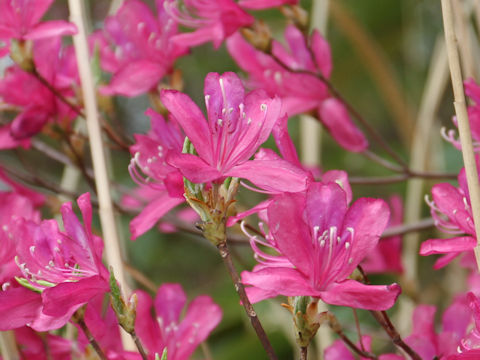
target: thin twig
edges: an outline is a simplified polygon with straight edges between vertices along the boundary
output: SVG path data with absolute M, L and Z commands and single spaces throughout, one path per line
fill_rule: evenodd
M 361 349 L 346 336 L 340 328 L 332 328 L 335 332 L 346 345 L 357 354 L 360 356 L 371 359 L 379 359 L 376 355 Z
M 236 270 L 232 261 L 226 242 L 221 242 L 217 247 L 221 256 L 234 284 L 235 289 L 239 297 L 247 315 L 256 333 L 270 360 L 276 360 L 277 357 L 271 344 L 264 330 L 252 305 L 249 300 L 244 287 Z
M 454 95 L 454 105 L 457 117 L 460 140 L 462 147 L 462 153 L 465 166 L 468 188 L 470 196 L 470 201 L 476 234 L 480 234 L 480 190 L 477 170 L 473 148 L 469 122 L 465 99 L 459 55 L 456 44 L 456 40 L 451 3 L 449 0 L 441 0 L 442 11 L 448 58 Z M 477 261 L 477 265 L 480 270 L 480 236 L 477 240 L 477 245 L 474 250 Z
M 357 312 L 355 308 L 352 308 L 356 328 L 358 336 L 358 341 L 363 352 L 364 350 L 365 352 L 365 347 L 364 347 L 362 335 L 359 321 Z
M 82 317 L 77 317 L 74 321 L 78 324 L 84 333 L 88 341 L 95 351 L 100 358 L 100 359 L 105 360 L 109 360 L 106 356 L 98 343 L 95 339 L 87 326 L 85 322 Z
M 404 224 L 390 227 L 384 231 L 384 232 L 381 236 L 382 238 L 394 236 L 398 235 L 402 235 L 413 232 L 416 232 L 432 228 L 436 225 L 432 218 L 425 218 L 414 223 L 408 224 Z
M 131 265 L 123 261 L 123 265 L 132 278 L 140 284 L 142 285 L 153 293 L 156 293 L 158 289 L 158 286 L 144 274 L 139 270 L 135 268 Z
M 136 334 L 135 330 L 133 330 L 130 334 L 143 360 L 148 360 L 148 356 L 140 340 Z

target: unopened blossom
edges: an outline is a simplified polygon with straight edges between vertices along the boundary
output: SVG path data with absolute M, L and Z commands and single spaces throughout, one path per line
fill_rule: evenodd
M 192 32 L 184 33 L 176 35 L 172 40 L 179 45 L 191 47 L 212 41 L 215 48 L 218 48 L 225 39 L 237 31 L 239 28 L 251 25 L 254 21 L 253 17 L 247 13 L 233 0 L 165 0 L 165 7 L 168 13 L 179 23 L 185 27 L 196 29 Z
M 248 294 L 252 302 L 279 295 L 292 296 L 311 296 L 320 298 L 327 303 L 352 307 L 379 310 L 385 310 L 392 306 L 400 292 L 399 285 L 365 285 L 348 278 L 365 256 L 373 250 L 388 222 L 389 214 L 388 206 L 382 199 L 360 198 L 348 209 L 346 192 L 337 183 L 312 183 L 306 191 L 298 193 L 286 193 L 275 198 L 267 210 L 269 234 L 265 242 L 251 236 L 251 242 L 259 263 L 252 272 L 242 272 L 242 282 L 248 286 Z M 263 245 L 274 249 L 279 255 L 271 255 L 261 250 L 258 245 Z
M 309 176 L 302 170 L 284 159 L 259 159 L 249 160 L 255 153 L 261 144 L 266 141 L 276 123 L 281 116 L 281 101 L 277 98 L 270 98 L 262 89 L 245 94 L 242 83 L 236 74 L 229 72 L 222 75 L 211 73 L 206 76 L 204 91 L 208 120 L 204 116 L 195 103 L 185 94 L 171 90 L 162 90 L 161 101 L 178 122 L 193 145 L 198 155 L 171 152 L 166 161 L 181 171 L 182 175 L 194 183 L 204 183 L 212 181 L 222 181 L 227 177 L 236 177 L 246 179 L 262 189 L 276 191 L 299 191 L 305 188 Z
M 95 35 L 92 41 L 100 51 L 102 68 L 114 75 L 109 84 L 101 88 L 102 93 L 111 95 L 115 94 L 127 96 L 136 96 L 155 88 L 163 77 L 171 72 L 175 60 L 186 53 L 187 47 L 172 42 L 172 38 L 177 32 L 177 22 L 165 11 L 164 0 L 156 0 L 157 16 L 154 16 L 146 4 L 138 0 L 127 0 L 113 16 L 108 17 L 105 21 L 105 28 L 102 32 Z
M 473 250 L 477 243 L 466 177 L 465 169 L 463 167 L 458 176 L 459 187 L 456 187 L 449 183 L 443 183 L 437 184 L 432 187 L 432 201 L 428 201 L 435 224 L 442 231 L 453 236 L 446 239 L 430 239 L 422 243 L 420 249 L 420 255 L 446 254 L 436 261 L 434 268 L 440 268 L 446 265 L 456 257 L 463 253 Z
M 79 196 L 77 202 L 83 217 L 83 226 L 73 211 L 71 203 L 64 203 L 61 208 L 64 232 L 60 231 L 56 220 L 44 220 L 39 224 L 22 218 L 17 221 L 13 230 L 13 237 L 16 243 L 16 261 L 22 273 L 18 280 L 25 287 L 14 288 L 0 293 L 0 310 L 4 315 L 0 320 L 0 329 L 4 330 L 21 326 L 27 324 L 36 330 L 41 331 L 58 328 L 64 325 L 76 310 L 96 295 L 109 291 L 108 272 L 101 260 L 103 248 L 102 240 L 93 234 L 91 229 L 92 213 L 89 193 Z M 13 307 L 18 312 L 11 312 Z
M 178 169 L 166 163 L 166 157 L 169 151 L 181 151 L 183 144 L 183 134 L 174 120 L 167 121 L 159 114 L 149 108 L 146 113 L 151 119 L 151 131 L 146 135 L 135 134 L 136 143 L 130 148 L 133 157 L 129 166 L 129 171 L 134 181 L 140 186 L 129 197 L 136 197 L 142 205 L 147 203 L 146 207 L 141 205 L 142 211 L 130 222 L 130 231 L 134 240 L 156 224 L 160 218 L 172 209 L 185 201 L 182 176 Z M 134 205 L 128 198 L 123 200 L 129 202 Z
M 20 140 L 25 140 L 41 131 L 44 125 L 54 121 L 60 123 L 64 122 L 69 123 L 77 114 L 69 106 L 64 103 L 49 89 L 36 78 L 33 74 L 26 72 L 16 65 L 7 68 L 5 75 L 0 81 L 0 102 L 19 108 L 20 112 L 11 123 L 2 127 L 2 131 L 8 130 L 11 138 L 17 142 L 0 144 L 0 148 L 16 147 Z M 79 80 L 72 46 L 64 49 L 61 44 L 61 40 L 59 37 L 34 41 L 34 61 L 36 70 L 58 93 L 67 98 L 74 96 L 74 89 Z
M 53 2 L 55 0 L 0 0 L 0 40 L 7 41 L 11 39 L 22 40 L 31 40 L 75 34 L 77 30 L 75 25 L 66 21 L 60 20 L 41 22 L 41 19 Z M 0 50 L 0 56 L 7 51 Z
M 154 302 L 149 295 L 142 291 L 137 291 L 138 303 L 135 330 L 153 360 L 155 353 L 161 355 L 166 347 L 169 360 L 188 360 L 200 343 L 206 340 L 211 331 L 220 323 L 222 312 L 219 306 L 213 302 L 209 296 L 198 296 L 189 304 L 182 319 L 181 315 L 186 304 L 186 295 L 179 284 L 163 284 L 158 291 Z M 152 316 L 152 306 L 154 311 Z
M 279 96 L 282 100 L 282 109 L 290 116 L 314 110 L 322 123 L 341 146 L 350 151 L 359 152 L 367 149 L 368 143 L 362 132 L 354 125 L 344 104 L 339 100 L 330 96 L 324 82 L 315 75 L 317 74 L 329 79 L 332 68 L 330 46 L 318 31 L 313 31 L 308 45 L 302 32 L 291 24 L 285 31 L 285 39 L 289 47 L 287 49 L 277 41 L 272 42 L 272 53 L 276 58 L 257 50 L 243 39 L 239 33 L 230 37 L 227 42 L 228 50 L 237 63 L 249 76 L 248 85 L 253 88 L 263 89 L 271 96 Z

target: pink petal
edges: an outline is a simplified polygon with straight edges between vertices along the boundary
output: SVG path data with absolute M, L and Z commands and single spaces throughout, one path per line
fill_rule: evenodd
M 295 5 L 297 4 L 299 0 L 240 0 L 238 4 L 241 7 L 246 9 L 259 10 L 266 9 L 274 7 L 277 7 L 288 4 L 289 5 Z
M 12 149 L 21 146 L 25 148 L 29 147 L 30 141 L 29 139 L 19 140 L 15 138 L 11 135 L 10 125 L 8 125 L 0 127 L 0 149 Z
M 66 314 L 72 315 L 81 305 L 86 303 L 95 296 L 102 293 L 108 292 L 110 289 L 108 282 L 99 276 L 94 276 L 81 279 L 77 282 L 68 282 L 62 283 L 54 287 L 45 289 L 42 293 L 42 297 L 44 305 L 43 311 L 46 315 L 55 316 L 62 316 Z
M 60 20 L 52 20 L 54 21 L 42 22 L 38 24 L 26 34 L 24 35 L 24 39 L 36 40 L 44 38 L 60 36 L 65 35 L 73 35 L 77 33 L 77 27 L 72 23 L 66 21 Z
M 235 225 L 237 222 L 242 220 L 246 217 L 259 212 L 263 210 L 266 210 L 267 208 L 270 204 L 272 200 L 270 199 L 261 202 L 250 209 L 243 212 L 241 212 L 234 216 L 229 217 L 227 221 L 227 226 L 229 227 Z
M 333 226 L 340 230 L 347 208 L 346 194 L 338 184 L 334 183 L 330 183 L 326 185 L 321 183 L 312 183 L 308 188 L 306 196 L 306 207 L 307 217 L 310 227 L 318 226 L 321 231 L 328 229 Z
M 140 61 L 131 62 L 119 70 L 112 78 L 109 85 L 105 86 L 100 89 L 100 93 L 107 95 L 113 95 L 117 94 L 127 96 L 137 96 L 148 91 L 157 85 L 165 73 L 165 68 L 158 63 L 145 60 L 138 60 Z
M 324 360 L 355 360 L 355 358 L 345 345 L 341 340 L 337 340 L 331 345 L 325 349 L 324 356 Z
M 476 239 L 468 236 L 460 237 L 446 239 L 430 239 L 422 243 L 420 249 L 420 255 L 426 256 L 433 254 L 439 254 L 455 252 L 459 252 L 471 250 L 476 246 Z
M 302 165 L 297 154 L 296 148 L 288 131 L 288 117 L 285 115 L 277 121 L 273 129 L 273 135 L 277 146 L 283 158 L 301 169 Z
M 33 321 L 42 305 L 41 295 L 23 287 L 19 287 L 17 288 L 12 288 L 5 291 L 0 291 L 0 312 L 3 316 L 0 316 L 0 331 L 5 331 L 23 326 Z
M 288 25 L 285 30 L 284 36 L 289 46 L 291 53 L 294 57 L 295 61 L 298 65 L 293 70 L 297 68 L 308 70 L 315 71 L 315 68 L 312 61 L 312 57 L 310 52 L 305 41 L 305 36 L 296 26 L 292 25 Z M 276 50 L 274 48 L 272 51 Z
M 161 318 L 165 327 L 172 323 L 178 324 L 181 312 L 186 302 L 186 297 L 185 293 L 182 288 L 179 284 L 166 283 L 159 287 L 155 300 L 155 308 L 157 316 Z
M 366 149 L 368 146 L 367 140 L 363 134 L 354 124 L 351 119 L 345 106 L 338 100 L 333 97 L 322 102 L 319 108 L 319 115 L 322 121 L 333 137 L 339 144 L 347 150 L 354 152 L 360 152 Z
M 135 217 L 130 223 L 131 240 L 134 240 L 141 235 L 152 228 L 157 223 L 159 219 L 176 206 L 184 202 L 184 198 L 176 198 L 170 197 L 166 191 L 160 194 L 143 209 L 140 214 Z
M 462 230 L 473 235 L 475 231 L 472 220 L 471 221 L 469 212 L 465 210 L 464 195 L 459 190 L 459 189 L 448 183 L 441 183 L 432 187 L 432 194 L 433 200 L 440 211 L 444 214 Z M 458 179 L 462 178 L 461 173 Z
M 433 266 L 434 269 L 437 270 L 442 268 L 449 264 L 451 262 L 460 255 L 461 255 L 461 253 L 455 252 L 451 253 L 449 253 L 445 255 L 438 258 L 435 262 Z
M 273 236 L 281 253 L 295 266 L 304 274 L 308 276 L 312 273 L 313 255 L 313 246 L 312 244 L 310 230 L 304 219 L 303 210 L 305 207 L 305 196 L 301 194 L 292 194 L 288 193 L 274 199 L 274 200 L 267 210 L 270 227 Z
M 189 154 L 173 153 L 173 152 L 168 154 L 167 159 L 168 164 L 175 167 L 179 169 L 182 174 L 188 179 L 194 183 L 203 183 L 211 181 L 220 178 L 224 175 L 229 176 L 229 175 L 220 173 L 217 169 L 207 164 L 207 163 L 197 156 Z
M 315 296 L 319 297 L 321 293 L 313 289 L 312 288 L 305 277 L 296 269 L 276 267 L 274 268 L 265 268 L 252 272 L 244 271 L 241 275 L 243 284 L 259 288 L 264 291 L 268 292 L 272 295 L 297 296 Z
M 175 354 L 175 357 L 179 359 L 188 359 L 197 346 L 206 339 L 210 333 L 220 322 L 222 317 L 222 313 L 221 308 L 216 304 L 212 300 L 209 296 L 199 296 L 190 303 L 185 316 L 179 326 L 178 334 L 178 338 L 182 340 L 182 344 L 181 345 Z
M 275 160 L 252 160 L 236 166 L 230 170 L 225 172 L 226 176 L 240 177 L 248 180 L 262 189 L 274 192 L 298 192 L 306 189 L 308 182 L 310 178 L 307 172 L 282 159 Z
M 347 172 L 340 170 L 331 170 L 326 172 L 321 175 L 321 179 L 322 183 L 329 184 L 327 183 L 333 182 L 337 184 L 345 191 L 347 203 L 348 205 L 352 199 L 352 192 L 351 187 L 349 183 L 348 176 Z
M 212 151 L 210 130 L 202 113 L 196 104 L 186 95 L 177 91 L 167 90 L 162 90 L 160 97 L 162 102 L 169 111 L 184 130 L 186 135 L 192 143 L 198 154 L 206 161 L 211 164 L 213 160 L 211 152 Z
M 321 72 L 324 77 L 328 79 L 330 76 L 332 69 L 331 49 L 328 43 L 316 29 L 312 34 L 311 47 L 311 52 L 312 50 L 317 65 Z
M 149 352 L 158 351 L 162 351 L 162 337 L 158 322 L 153 319 L 151 309 L 152 311 L 153 302 L 150 296 L 145 292 L 138 289 L 135 293 L 138 299 L 137 308 L 137 313 L 135 321 L 135 330 L 142 342 L 148 350 Z
M 365 285 L 353 280 L 346 280 L 339 283 L 333 283 L 326 290 L 321 293 L 322 300 L 329 304 L 372 310 L 386 310 L 392 307 L 401 292 L 400 286 L 398 284 L 384 285 Z

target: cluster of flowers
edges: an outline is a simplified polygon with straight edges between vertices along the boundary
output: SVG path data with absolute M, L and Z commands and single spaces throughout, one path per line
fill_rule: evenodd
M 382 199 L 360 198 L 353 202 L 347 172 L 309 169 L 301 164 L 287 126 L 290 117 L 307 112 L 313 113 L 342 148 L 355 152 L 365 151 L 369 146 L 365 135 L 355 126 L 344 103 L 330 93 L 327 83 L 333 68 L 329 45 L 316 30 L 309 38 L 297 27 L 289 24 L 284 35 L 287 47 L 273 40 L 267 50 L 254 48 L 242 35 L 241 29 L 254 29 L 255 19 L 248 11 L 295 4 L 296 0 L 185 0 L 182 7 L 177 0 L 156 0 L 156 17 L 141 0 L 126 0 L 116 13 L 106 18 L 104 27 L 89 36 L 92 55 L 99 57 L 101 70 L 111 74 L 110 82 L 99 87 L 102 96 L 122 95 L 131 97 L 147 93 L 160 100 L 161 106 L 146 111 L 151 120 L 151 130 L 147 135 L 136 134 L 128 170 L 139 187 L 121 200 L 124 207 L 140 211 L 130 224 L 132 240 L 154 227 L 165 214 L 186 201 L 199 214 L 204 235 L 216 245 L 225 240 L 225 229 L 255 213 L 261 220 L 259 232 L 254 235 L 242 224 L 258 263 L 252 271 L 243 271 L 241 278 L 251 303 L 278 296 L 318 298 L 329 304 L 378 311 L 391 309 L 401 291 L 399 285 L 369 285 L 362 276 L 356 276 L 359 266 L 367 272 L 402 272 L 400 236 L 379 239 L 386 228 L 401 223 L 402 202 L 395 196 L 389 205 Z M 120 340 L 118 322 L 114 309 L 102 307 L 106 296 L 111 290 L 108 271 L 102 261 L 103 241 L 92 232 L 92 208 L 88 192 L 76 200 L 84 221 L 82 225 L 69 202 L 62 205 L 63 231 L 55 220 L 41 220 L 40 210 L 46 198 L 0 174 L 1 179 L 12 189 L 0 193 L 0 330 L 14 329 L 24 357 L 43 359 L 44 341 L 55 359 L 67 359 L 87 353 L 89 340 L 81 325 L 84 321 L 109 359 L 140 359 L 140 354 L 123 350 Z M 69 131 L 73 120 L 81 113 L 80 82 L 73 47 L 62 44 L 62 36 L 76 34 L 76 26 L 64 21 L 40 22 L 53 0 L 0 0 L 0 58 L 9 54 L 14 62 L 0 80 L 1 109 L 15 112 L 14 120 L 0 127 L 0 149 L 29 147 L 32 136 L 58 128 Z M 135 331 L 152 359 L 167 347 L 169 360 L 187 359 L 221 320 L 221 310 L 208 295 L 195 298 L 180 321 L 187 297 L 178 283 L 160 286 L 154 301 L 145 293 L 137 290 L 132 298 L 136 305 Z M 434 331 L 434 306 L 418 305 L 413 318 L 414 329 L 405 342 L 424 359 L 473 359 L 480 354 L 480 281 L 472 270 L 470 293 L 458 296 L 444 314 L 441 334 Z M 430 239 L 422 244 L 420 255 L 447 254 L 434 265 L 438 269 L 465 252 L 464 266 L 475 268 L 471 250 L 477 245 L 465 175 L 462 169 L 458 188 L 446 183 L 433 186 L 432 216 L 440 229 L 460 236 L 449 239 Z M 186 94 L 173 89 L 174 62 L 193 47 L 211 41 L 216 49 L 225 41 L 229 53 L 248 77 L 244 81 L 234 72 L 207 74 L 204 85 L 206 115 Z M 233 205 L 239 181 L 244 187 L 268 194 L 269 198 L 243 213 L 235 213 Z M 475 103 L 469 110 L 474 135 L 479 143 L 480 88 L 471 80 L 465 86 Z M 50 334 L 44 339 L 34 333 L 62 328 L 70 319 L 80 329 L 77 342 Z M 324 352 L 327 360 L 355 358 L 339 339 Z M 272 134 L 279 152 L 260 147 Z M 404 359 L 402 354 L 382 354 L 380 360 Z M 189 221 L 197 215 L 183 209 L 176 213 Z M 371 339 L 367 335 L 359 342 L 369 352 Z M 459 144 L 450 132 L 447 136 L 458 148 Z M 179 25 L 194 30 L 180 33 Z M 172 230 L 172 225 L 163 223 L 162 230 Z

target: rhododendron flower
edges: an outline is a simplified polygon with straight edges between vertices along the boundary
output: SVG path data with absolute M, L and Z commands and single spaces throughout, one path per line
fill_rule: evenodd
M 240 67 L 250 75 L 248 83 L 250 87 L 264 89 L 270 96 L 279 96 L 282 99 L 282 109 L 290 116 L 316 109 L 320 120 L 340 145 L 348 150 L 358 152 L 367 149 L 368 143 L 362 132 L 353 123 L 345 106 L 336 98 L 330 98 L 326 85 L 314 75 L 316 72 L 324 77 L 329 78 L 332 69 L 330 48 L 325 39 L 315 30 L 310 39 L 310 50 L 303 34 L 292 24 L 285 29 L 285 38 L 290 49 L 285 49 L 282 45 L 274 40 L 272 45 L 272 54 L 286 66 L 293 70 L 289 71 L 270 56 L 253 48 L 254 47 L 247 43 L 238 32 L 227 40 L 228 50 Z M 295 70 L 306 70 L 314 74 L 296 73 Z
M 237 75 L 229 72 L 222 75 L 211 73 L 206 76 L 204 90 L 208 121 L 204 117 L 200 110 L 187 95 L 171 90 L 162 90 L 161 101 L 181 126 L 193 145 L 198 155 L 174 153 L 170 153 L 167 159 L 168 163 L 178 168 L 185 177 L 195 183 L 203 183 L 217 180 L 221 181 L 228 176 L 247 179 L 263 189 L 275 191 L 299 191 L 305 189 L 307 178 L 305 172 L 283 159 L 261 159 L 249 160 L 262 143 L 266 141 L 279 117 L 281 104 L 278 98 L 270 98 L 261 89 L 245 95 L 243 86 Z
M 403 273 L 403 268 L 401 259 L 402 249 L 402 237 L 400 235 L 380 239 L 380 240 L 374 250 L 370 252 L 361 264 L 364 271 L 368 273 L 377 273 L 390 272 Z M 392 196 L 389 201 L 391 212 L 389 227 L 403 224 L 403 206 L 401 198 L 398 196 Z
M 209 296 L 198 296 L 189 305 L 182 320 L 180 320 L 180 316 L 186 303 L 186 295 L 179 284 L 164 284 L 159 288 L 154 302 L 146 292 L 137 291 L 138 300 L 137 313 L 135 324 L 135 330 L 151 357 L 156 353 L 161 355 L 166 347 L 169 360 L 185 360 L 189 358 L 200 343 L 204 341 L 221 320 L 222 314 L 220 307 L 214 303 Z M 153 305 L 155 314 L 153 319 L 151 309 Z
M 143 197 L 148 203 L 136 217 L 130 222 L 130 231 L 134 240 L 155 225 L 161 217 L 173 208 L 185 201 L 182 175 L 177 169 L 167 164 L 165 160 L 168 152 L 172 150 L 181 151 L 184 136 L 173 119 L 168 122 L 160 115 L 150 109 L 145 113 L 151 117 L 151 132 L 147 135 L 135 135 L 136 144 L 130 148 L 133 157 L 129 166 L 129 171 L 132 177 L 140 186 L 131 196 L 139 196 L 142 202 Z
M 157 10 L 157 19 L 151 12 L 147 5 L 137 0 L 126 0 L 116 14 L 105 19 L 105 32 L 97 33 L 93 39 L 100 51 L 102 68 L 114 74 L 109 85 L 101 88 L 101 92 L 105 94 L 118 94 L 128 96 L 135 96 L 148 91 L 155 87 L 166 73 L 171 72 L 174 61 L 180 56 L 186 53 L 187 48 L 171 41 L 172 36 L 177 33 L 177 25 L 175 21 L 164 9 L 164 0 L 156 0 Z
M 261 242 L 253 236 L 251 243 L 260 264 L 251 272 L 242 272 L 242 282 L 248 286 L 248 294 L 252 302 L 279 295 L 292 296 L 311 296 L 320 298 L 330 304 L 377 310 L 385 310 L 392 306 L 400 292 L 399 285 L 379 286 L 364 285 L 348 278 L 360 262 L 376 245 L 388 222 L 389 214 L 388 206 L 383 200 L 366 198 L 359 199 L 348 209 L 346 192 L 336 183 L 312 183 L 306 191 L 298 193 L 286 193 L 275 198 L 267 209 L 268 225 L 270 232 L 266 242 Z M 268 254 L 260 250 L 256 241 L 279 252 L 278 256 Z
M 39 224 L 23 219 L 17 221 L 12 231 L 17 253 L 16 261 L 22 273 L 22 278 L 17 278 L 20 283 L 34 291 L 21 288 L 15 288 L 0 293 L 0 311 L 5 315 L 0 320 L 0 329 L 14 328 L 26 324 L 39 331 L 62 327 L 77 309 L 96 295 L 109 291 L 108 273 L 101 260 L 103 245 L 101 239 L 92 234 L 91 228 L 92 214 L 89 194 L 87 193 L 78 198 L 77 202 L 81 211 L 84 222 L 83 227 L 73 211 L 71 202 L 63 204 L 61 210 L 65 232 L 60 231 L 55 220 L 46 220 Z M 28 311 L 19 316 L 8 311 L 11 307 L 17 307 L 19 312 L 26 307 Z
M 0 40 L 18 39 L 19 40 L 31 40 L 66 35 L 72 35 L 78 32 L 74 24 L 61 20 L 57 20 L 44 22 L 40 22 L 40 20 L 53 2 L 55 0 L 0 0 Z
M 196 30 L 190 33 L 177 34 L 172 40 L 177 43 L 187 47 L 195 46 L 212 41 L 215 48 L 219 47 L 225 38 L 231 35 L 240 28 L 251 25 L 254 22 L 254 18 L 243 10 L 232 0 L 183 0 L 182 4 L 184 8 L 180 10 L 180 0 L 165 0 L 165 7 L 168 13 L 173 17 L 181 24 L 189 28 L 195 28 Z
M 46 123 L 52 120 L 61 121 L 73 119 L 77 114 L 59 99 L 33 75 L 22 70 L 17 65 L 8 68 L 4 77 L 0 82 L 0 101 L 18 107 L 22 110 L 11 123 L 3 127 L 4 132 L 7 128 L 12 137 L 17 140 L 26 139 L 38 133 Z M 72 47 L 62 49 L 60 37 L 51 39 L 41 40 L 34 42 L 34 62 L 37 71 L 50 85 L 66 98 L 74 95 L 74 87 L 78 80 L 78 74 L 76 68 L 76 64 Z M 16 144 L 2 144 L 0 148 L 12 147 Z
M 437 184 L 432 187 L 432 195 L 433 201 L 429 202 L 432 216 L 435 221 L 435 225 L 443 232 L 454 235 L 454 237 L 447 239 L 430 239 L 422 243 L 420 249 L 420 255 L 443 254 L 447 254 L 437 260 L 434 267 L 438 269 L 446 265 L 459 255 L 467 251 L 473 250 L 477 243 L 470 202 L 466 177 L 465 169 L 462 169 L 458 176 L 459 188 L 447 183 L 443 183 Z

